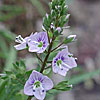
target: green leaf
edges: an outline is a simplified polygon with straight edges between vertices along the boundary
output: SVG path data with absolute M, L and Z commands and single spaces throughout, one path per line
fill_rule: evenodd
M 25 76 L 26 74 L 28 79 L 33 70 L 28 70 L 30 71 L 26 71 Z
M 65 38 L 64 40 L 64 44 L 70 43 L 73 42 L 74 37 L 70 37 L 72 38 Z
M 10 50 L 9 52 L 8 50 L 8 55 L 6 61 L 5 67 L 4 70 L 11 70 L 13 67 L 12 63 L 14 63 L 16 59 L 16 51 L 11 45 Z
M 72 87 L 73 86 L 69 85 L 68 81 L 63 81 L 59 83 L 55 86 L 54 85 L 54 89 L 63 91 L 67 91 L 71 89 Z

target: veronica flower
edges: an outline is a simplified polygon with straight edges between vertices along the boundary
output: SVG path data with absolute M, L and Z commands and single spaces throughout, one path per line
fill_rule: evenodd
M 13 46 L 18 50 L 26 49 L 28 46 L 28 42 L 30 41 L 30 37 L 22 38 L 20 34 L 18 37 L 17 35 L 15 42 L 19 43 L 20 44 Z
M 53 23 L 52 22 L 50 28 L 53 29 L 55 28 Z
M 61 27 L 57 27 L 56 29 L 60 34 L 61 30 Z
M 20 50 L 28 48 L 29 51 L 32 52 L 43 53 L 46 49 L 48 45 L 48 40 L 47 33 L 45 32 L 41 32 L 37 33 L 37 31 L 35 34 L 31 34 L 29 37 L 23 38 L 22 38 L 20 34 L 17 38 L 16 36 L 16 42 L 20 43 L 19 44 L 14 46 L 17 50 Z
M 53 87 L 53 83 L 51 79 L 46 76 L 44 76 L 40 73 L 36 71 L 33 71 L 29 78 L 26 82 L 24 88 L 24 92 L 26 95 L 33 96 L 34 95 L 37 99 L 42 100 L 45 98 L 46 92 L 48 90 L 52 89 Z
M 77 67 L 77 65 L 75 61 L 75 58 L 73 58 L 72 54 L 68 52 L 68 47 L 66 47 L 66 48 L 59 52 L 55 58 L 53 60 L 52 64 L 53 72 L 57 73 L 63 76 L 66 76 L 67 72 L 67 70 L 68 72 L 70 68 L 71 69 L 75 67 Z
M 37 33 L 33 34 L 30 36 L 31 40 L 28 44 L 29 48 L 29 51 L 32 52 L 43 53 L 46 49 L 48 45 L 48 37 L 46 32 L 38 32 L 40 33 L 35 32 Z

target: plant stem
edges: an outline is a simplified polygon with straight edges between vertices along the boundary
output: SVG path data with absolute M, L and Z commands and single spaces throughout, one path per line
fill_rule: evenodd
M 57 46 L 57 47 L 50 51 L 52 52 L 56 50 L 58 48 L 63 45 L 63 41 L 62 43 Z
M 41 61 L 42 64 L 43 62 L 39 55 L 36 53 L 37 58 Z
M 27 100 L 31 100 L 32 98 L 30 95 Z
M 50 45 L 50 38 L 48 33 L 47 31 L 48 41 Z
M 52 65 L 51 63 L 51 65 L 45 68 L 46 69 L 50 68 Z
M 53 44 L 53 42 L 55 39 L 54 35 L 53 37 L 49 47 L 48 52 L 44 60 L 44 64 L 43 62 L 40 72 L 41 74 L 45 68 L 47 61 L 51 51 Z

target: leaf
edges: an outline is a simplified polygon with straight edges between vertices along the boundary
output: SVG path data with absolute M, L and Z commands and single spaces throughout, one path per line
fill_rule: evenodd
M 14 63 L 16 59 L 16 51 L 11 45 L 10 50 L 9 52 L 8 50 L 8 55 L 6 61 L 4 70 L 11 70 L 13 67 L 12 63 Z
M 0 100 L 7 100 L 5 99 L 6 97 L 5 95 L 6 91 L 5 89 L 7 88 L 5 88 L 8 82 L 8 79 L 4 80 L 6 81 L 0 80 Z
M 63 81 L 59 83 L 55 86 L 54 85 L 54 89 L 63 91 L 67 91 L 71 89 L 72 87 L 73 86 L 69 85 L 68 81 Z
M 27 75 L 28 79 L 33 70 L 30 70 L 26 72 L 25 75 Z

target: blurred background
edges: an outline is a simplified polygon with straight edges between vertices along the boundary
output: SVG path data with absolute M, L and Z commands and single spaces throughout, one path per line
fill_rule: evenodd
M 87 100 L 85 99 L 92 100 L 100 100 L 100 0 L 66 0 L 66 4 L 70 7 L 68 13 L 72 14 L 71 15 L 68 25 L 72 27 L 69 29 L 65 29 L 63 33 L 64 34 L 63 38 L 64 37 L 70 34 L 77 34 L 77 42 L 69 44 L 70 52 L 74 53 L 74 56 L 78 58 L 78 66 L 77 68 L 70 71 L 66 77 L 70 79 L 69 83 L 73 84 L 73 89 L 70 91 L 59 94 L 58 94 L 47 99 L 50 100 Z M 14 41 L 16 36 L 20 34 L 24 37 L 29 35 L 31 32 L 40 31 L 42 30 L 42 19 L 46 12 L 50 13 L 49 12 L 49 8 L 48 4 L 50 0 L 0 0 L 0 73 L 6 70 L 4 69 L 9 70 L 13 67 L 12 62 L 13 64 L 16 60 L 20 60 L 21 58 L 25 59 L 25 63 L 27 67 L 27 69 L 32 69 L 34 64 L 36 64 L 36 58 L 30 53 L 25 50 L 23 51 L 19 51 L 17 52 L 14 48 L 15 43 Z M 64 80 L 64 78 L 60 76 L 57 76 L 53 75 L 54 82 L 56 83 L 59 81 Z M 0 98 L 1 98 L 2 94 L 1 92 L 0 94 Z M 0 99 L 0 100 L 6 100 L 4 99 Z

